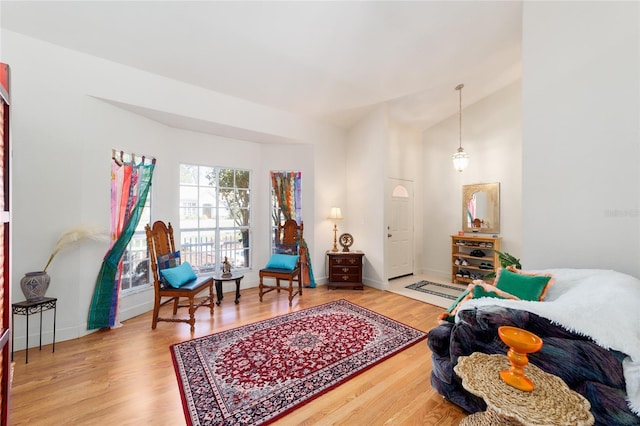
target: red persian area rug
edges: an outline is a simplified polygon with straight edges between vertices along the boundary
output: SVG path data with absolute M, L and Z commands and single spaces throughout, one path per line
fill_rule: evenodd
M 170 346 L 181 394 L 186 419 L 188 425 L 253 425 L 269 423 L 301 405 L 326 392 L 385 359 L 426 338 L 426 333 L 413 328 L 344 300 L 341 300 L 306 309 Z

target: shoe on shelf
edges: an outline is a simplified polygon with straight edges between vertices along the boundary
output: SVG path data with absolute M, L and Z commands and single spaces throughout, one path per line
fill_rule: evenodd
M 461 265 L 464 266 L 469 266 L 469 262 L 465 259 L 462 259 Z
M 470 274 L 469 271 L 464 270 L 463 272 L 462 270 L 462 277 L 465 278 L 470 278 Z
M 457 258 L 454 262 L 454 264 L 459 266 L 462 263 L 460 258 Z
M 484 257 L 485 255 L 485 253 L 481 250 L 478 249 L 471 251 L 470 255 L 476 257 Z

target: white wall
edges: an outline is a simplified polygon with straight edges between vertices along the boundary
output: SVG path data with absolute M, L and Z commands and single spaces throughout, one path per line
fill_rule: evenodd
M 523 10 L 523 223 L 523 261 L 529 266 L 537 268 L 563 267 L 605 268 L 640 276 L 639 145 L 639 20 L 638 2 L 525 2 Z
M 387 209 L 390 196 L 389 178 L 408 180 L 415 182 L 414 188 L 421 188 L 419 160 L 421 156 L 420 132 L 391 120 L 386 105 L 381 105 L 361 120 L 349 131 L 346 155 L 347 172 L 346 177 L 347 198 L 345 222 L 339 232 L 348 232 L 353 234 L 355 243 L 351 250 L 359 250 L 365 253 L 365 266 L 363 272 L 363 281 L 366 285 L 381 289 L 388 288 L 386 256 L 388 215 Z M 414 202 L 414 211 L 418 212 L 422 202 L 421 196 L 417 196 Z M 415 241 L 415 252 L 420 252 L 423 248 Z M 414 217 L 419 217 L 419 213 L 414 213 Z
M 268 255 L 268 172 L 274 169 L 301 170 L 303 174 L 303 209 L 306 238 L 310 245 L 317 279 L 327 279 L 322 267 L 325 249 L 331 245 L 330 224 L 324 219 L 331 205 L 345 203 L 345 175 L 344 158 L 344 131 L 321 125 L 287 113 L 199 88 L 62 48 L 2 29 L 3 60 L 12 66 L 13 224 L 12 289 L 14 301 L 23 299 L 18 282 L 25 272 L 42 268 L 58 236 L 67 229 L 83 223 L 92 223 L 109 229 L 109 159 L 112 147 L 154 157 L 158 159 L 153 184 L 153 217 L 178 223 L 177 164 L 184 162 L 247 168 L 253 171 L 254 269 L 243 281 L 243 286 L 257 285 L 255 269 L 266 263 Z M 85 335 L 87 312 L 99 265 L 106 250 L 106 244 L 88 243 L 58 255 L 48 270 L 53 280 L 47 296 L 58 297 L 57 341 Z M 97 99 L 103 99 L 206 122 L 214 122 L 221 128 L 242 130 L 243 135 L 255 135 L 271 142 L 281 140 L 281 144 L 236 140 L 171 128 Z M 122 319 L 150 309 L 152 298 L 151 291 L 125 298 L 122 303 Z M 16 350 L 24 347 L 24 322 L 17 322 L 14 327 Z M 46 326 L 43 337 L 46 344 L 52 338 Z
M 353 250 L 359 250 L 365 252 L 363 276 L 363 282 L 367 285 L 378 288 L 383 288 L 387 285 L 384 269 L 384 205 L 384 190 L 388 167 L 386 159 L 389 129 L 387 108 L 383 104 L 361 120 L 349 131 L 346 152 L 347 163 L 346 184 L 347 192 L 346 211 L 342 213 L 346 220 L 340 232 L 350 232 L 354 238 Z
M 462 229 L 462 186 L 470 184 L 500 182 L 501 233 L 503 250 L 518 256 L 522 249 L 522 200 L 521 181 L 522 159 L 521 84 L 517 82 L 506 87 L 474 104 L 463 108 L 462 146 L 470 156 L 470 164 L 462 173 L 454 170 L 451 158 L 459 144 L 459 118 L 457 114 L 423 132 L 423 177 L 424 181 L 423 200 L 423 232 L 419 238 L 423 239 L 424 251 L 418 259 L 418 271 L 444 279 L 450 279 L 451 269 L 451 236 Z

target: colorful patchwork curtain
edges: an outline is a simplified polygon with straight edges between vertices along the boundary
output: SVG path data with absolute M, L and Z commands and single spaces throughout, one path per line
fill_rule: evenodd
M 301 172 L 275 172 L 271 172 L 272 187 L 280 209 L 285 220 L 294 219 L 298 224 L 301 223 Z M 309 251 L 306 241 L 302 237 L 300 244 L 305 250 L 305 255 L 301 262 L 302 268 L 302 283 L 312 288 L 316 287 L 315 280 L 313 274 Z
M 104 259 L 97 278 L 88 318 L 88 330 L 116 326 L 116 320 L 120 289 L 120 282 L 122 274 L 122 257 L 138 225 L 142 211 L 145 205 L 150 186 L 155 165 L 155 159 L 147 160 L 144 156 L 136 161 L 135 154 L 130 155 L 131 161 L 124 161 L 122 151 L 118 159 L 114 153 L 112 160 L 111 187 L 111 246 Z

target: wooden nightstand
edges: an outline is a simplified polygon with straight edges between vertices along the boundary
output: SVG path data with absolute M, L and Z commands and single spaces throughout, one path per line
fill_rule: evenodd
M 363 289 L 362 277 L 364 252 L 353 251 L 355 252 L 327 252 L 329 273 L 328 289 L 344 288 Z

